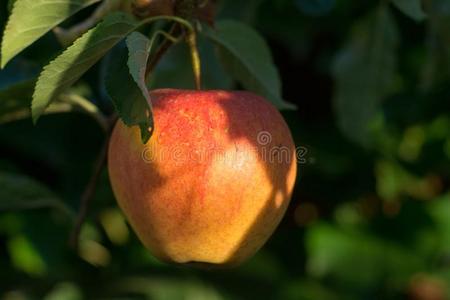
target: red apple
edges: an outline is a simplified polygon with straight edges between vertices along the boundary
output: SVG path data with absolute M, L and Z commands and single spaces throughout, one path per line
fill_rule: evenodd
M 252 255 L 264 244 L 280 222 L 288 205 L 296 177 L 296 156 L 294 143 L 289 129 L 279 112 L 263 98 L 248 92 L 198 91 L 164 89 L 151 92 L 155 130 L 148 143 L 142 145 L 139 129 L 135 127 L 127 127 L 120 120 L 114 129 L 110 142 L 108 163 L 111 184 L 119 205 L 143 244 L 157 257 L 165 261 L 180 263 L 195 263 L 231 266 L 239 264 Z

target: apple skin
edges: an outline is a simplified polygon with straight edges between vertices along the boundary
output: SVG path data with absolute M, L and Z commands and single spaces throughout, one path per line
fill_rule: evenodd
M 151 92 L 155 128 L 152 136 L 146 144 L 142 144 L 138 127 L 128 127 L 118 120 L 111 137 L 108 156 L 109 176 L 115 196 L 126 217 L 141 241 L 154 255 L 163 261 L 206 266 L 236 266 L 252 256 L 266 242 L 281 220 L 288 206 L 296 177 L 297 168 L 295 146 L 289 129 L 280 113 L 264 99 L 249 92 L 205 91 L 163 89 Z

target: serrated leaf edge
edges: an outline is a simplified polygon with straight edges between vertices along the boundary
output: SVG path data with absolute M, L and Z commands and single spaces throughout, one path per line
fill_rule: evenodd
M 39 76 L 35 87 L 31 104 L 32 118 L 34 124 L 36 124 L 38 120 L 43 113 L 50 104 L 52 102 L 53 102 L 55 97 L 63 91 L 58 91 L 58 87 L 54 89 L 58 93 L 55 93 L 45 106 L 40 109 L 37 108 L 35 98 L 37 93 L 42 89 L 47 89 L 39 86 L 40 83 L 47 74 L 46 73 L 61 56 L 70 51 L 74 48 L 78 46 L 77 43 L 84 38 L 89 35 L 105 22 L 106 18 L 104 20 L 78 38 L 72 45 L 67 48 L 58 56 L 45 66 Z M 113 38 L 122 37 L 122 38 L 118 40 L 116 44 L 125 38 L 128 34 L 122 35 L 114 35 L 100 41 L 103 42 Z M 122 16 L 120 17 L 127 16 L 117 12 L 116 16 Z M 117 23 L 123 22 L 124 24 L 126 20 L 121 20 Z M 82 63 L 90 59 L 89 58 L 80 62 Z M 91 48 L 98 43 L 89 46 Z M 138 22 L 136 26 L 140 26 Z M 96 59 L 97 60 L 101 59 L 101 57 Z M 59 86 L 63 85 L 60 82 Z M 77 64 L 81 64 L 78 61 Z
M 22 48 L 18 48 L 14 51 L 11 52 L 14 54 L 5 57 L 5 39 L 8 32 L 12 30 L 11 28 L 15 24 L 11 24 L 12 20 L 11 21 L 12 17 L 16 12 L 19 8 L 17 7 L 22 4 L 19 3 L 26 0 L 18 0 L 14 2 L 14 3 L 7 23 L 3 32 L 1 47 L 0 56 L 0 69 L 3 69 L 9 61 L 19 54 L 28 47 L 48 32 L 53 28 L 64 21 L 65 19 L 63 19 L 50 25 L 49 29 L 45 32 L 38 36 L 31 42 L 22 46 Z M 102 0 L 91 0 L 82 5 L 77 9 L 73 11 L 70 15 L 68 15 L 66 19 L 68 18 L 85 8 L 98 2 Z

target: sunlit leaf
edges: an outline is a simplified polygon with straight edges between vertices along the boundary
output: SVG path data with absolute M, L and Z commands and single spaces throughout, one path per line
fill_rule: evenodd
M 47 270 L 47 265 L 38 251 L 30 241 L 27 237 L 19 235 L 12 238 L 8 241 L 8 245 L 9 254 L 11 257 L 12 263 L 16 269 L 17 269 L 34 276 L 44 275 Z
M 123 245 L 128 241 L 129 237 L 129 231 L 127 226 L 126 221 L 122 213 L 117 209 L 105 209 L 100 215 L 100 221 L 110 241 L 115 244 L 119 245 Z
M 60 0 L 56 1 L 40 0 L 15 0 L 13 9 L 5 30 L 2 43 L 1 56 L 1 67 L 3 68 L 9 60 L 38 39 L 54 27 L 83 8 L 95 3 L 100 0 Z
M 56 99 L 60 93 L 64 91 L 74 83 L 91 67 L 111 49 L 116 44 L 127 35 L 134 30 L 139 23 L 127 14 L 121 13 L 114 13 L 106 17 L 104 21 L 75 41 L 73 45 L 66 50 L 57 58 L 45 67 L 38 80 L 33 97 L 32 110 L 33 120 L 36 122 L 50 103 Z

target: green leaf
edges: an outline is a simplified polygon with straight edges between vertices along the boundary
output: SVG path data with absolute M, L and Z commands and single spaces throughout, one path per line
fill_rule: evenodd
M 147 141 L 150 136 L 150 132 L 148 131 L 149 117 L 151 116 L 146 117 L 149 112 L 149 106 L 142 92 L 134 80 L 130 73 L 130 70 L 127 64 L 129 57 L 127 47 L 117 47 L 112 51 L 105 81 L 105 86 L 119 116 L 127 126 L 131 126 L 138 125 L 141 129 L 141 137 L 144 143 Z
M 413 19 L 417 21 L 422 21 L 427 17 L 423 10 L 421 0 L 392 0 L 392 3 L 401 11 L 406 15 Z
M 295 106 L 284 101 L 281 96 L 281 84 L 278 72 L 273 62 L 270 51 L 268 46 L 261 36 L 251 28 L 242 23 L 234 21 L 222 21 L 217 23 L 214 30 L 208 27 L 202 32 L 217 44 L 219 56 L 226 70 L 247 89 L 265 97 L 280 109 L 294 109 Z
M 195 89 L 195 83 L 192 74 L 192 64 L 190 59 L 188 46 L 184 43 L 179 43 L 171 47 L 158 64 L 152 74 L 149 85 L 151 89 L 164 88 L 187 89 Z M 233 86 L 233 80 L 225 71 L 216 57 L 213 44 L 203 36 L 199 34 L 198 39 L 198 46 L 202 63 L 202 84 L 205 89 L 231 89 Z
M 30 240 L 26 237 L 22 235 L 12 237 L 9 241 L 7 245 L 9 254 L 11 256 L 12 264 L 15 268 L 24 272 L 30 275 L 37 276 L 41 276 L 45 274 L 47 270 L 47 266 L 42 256 Z
M 0 124 L 10 122 L 26 119 L 31 117 L 30 103 L 31 103 L 33 89 L 35 85 L 36 80 L 28 80 L 30 81 L 21 82 L 13 85 L 5 89 L 0 91 Z M 95 117 L 99 112 L 97 107 L 86 99 L 74 94 L 61 94 L 57 100 L 53 102 L 45 112 L 45 114 L 65 113 L 75 111 L 80 111 L 88 113 Z
M 360 231 L 348 228 L 340 228 L 335 225 L 321 223 L 315 225 L 309 229 L 306 236 L 307 264 L 308 273 L 315 277 L 322 278 L 329 278 L 334 281 L 365 290 L 375 288 L 379 283 L 380 278 L 384 278 L 390 282 L 396 282 L 409 279 L 412 275 L 425 267 L 425 259 L 419 256 L 406 246 L 381 239 L 367 231 Z
M 0 124 L 29 118 L 31 115 L 30 105 L 35 81 L 31 79 L 30 81 L 22 82 L 14 85 L 4 90 L 0 91 Z M 75 108 L 73 104 L 61 101 L 56 101 L 47 109 L 46 113 L 50 114 L 55 113 L 60 113 L 73 111 Z
M 428 207 L 433 218 L 436 224 L 437 229 L 440 235 L 439 241 L 442 248 L 442 250 L 445 254 L 450 255 L 450 193 L 442 195 L 432 201 Z
M 4 32 L 1 55 L 1 66 L 2 68 L 15 56 L 24 49 L 41 37 L 50 30 L 83 8 L 95 3 L 100 0 L 60 0 L 56 1 L 40 0 L 15 0 L 12 12 Z
M 56 300 L 60 299 L 71 300 L 81 300 L 83 299 L 83 295 L 81 290 L 75 283 L 69 282 L 61 282 L 63 283 L 59 283 L 45 296 L 44 300 Z
M 40 183 L 23 175 L 13 174 L 2 172 L 0 170 L 0 186 L 2 187 L 0 190 L 0 211 L 19 210 L 45 208 L 54 208 L 59 209 L 71 215 L 74 215 L 61 200 L 47 188 Z
M 29 106 L 31 102 L 32 92 L 34 85 L 34 81 L 27 81 L 25 82 L 19 83 L 9 87 L 7 89 L 0 91 L 0 124 L 20 119 L 25 118 L 30 114 L 30 110 Z
M 353 141 L 364 146 L 369 146 L 371 142 L 369 126 L 379 110 L 380 102 L 391 93 L 396 73 L 396 67 L 398 39 L 397 27 L 388 9 L 382 6 L 375 16 L 357 25 L 350 40 L 335 58 L 333 71 L 336 82 L 336 89 L 334 99 L 334 103 L 339 126 L 344 134 Z
M 422 80 L 421 83 L 421 90 L 425 92 L 430 92 L 432 88 L 441 84 L 445 85 L 450 77 L 450 29 L 450 1 L 446 0 L 433 0 L 429 13 L 430 19 L 428 20 L 429 24 L 429 30 L 426 48 L 427 48 L 426 58 L 421 73 Z
M 127 64 L 131 75 L 135 83 L 141 92 L 141 98 L 134 100 L 141 102 L 145 109 L 137 112 L 139 116 L 133 121 L 137 123 L 131 125 L 139 125 L 141 129 L 141 133 L 143 142 L 146 143 L 150 137 L 153 127 L 152 105 L 150 95 L 146 83 L 146 68 L 152 46 L 157 35 L 154 35 L 151 41 L 145 36 L 137 32 L 133 32 L 126 40 L 129 53 L 129 56 Z
M 81 37 L 75 41 L 73 45 L 66 50 L 58 57 L 45 67 L 38 80 L 33 97 L 32 106 L 32 114 L 34 122 L 41 116 L 49 104 L 57 98 L 59 94 L 67 89 L 74 83 L 91 67 L 100 59 L 117 43 L 141 24 L 128 15 L 123 13 L 115 13 L 109 15 L 98 25 L 94 28 L 90 30 Z
M 15 3 L 17 0 L 10 0 L 8 1 L 8 5 L 7 9 L 8 7 L 8 12 L 11 12 Z
M 221 300 L 226 299 L 216 289 L 215 287 L 207 283 L 193 279 L 179 279 L 159 276 L 147 277 L 126 277 L 124 276 L 117 281 L 113 283 L 115 290 L 122 294 L 141 294 L 146 296 L 145 299 L 155 299 L 159 300 L 166 299 L 200 299 Z

